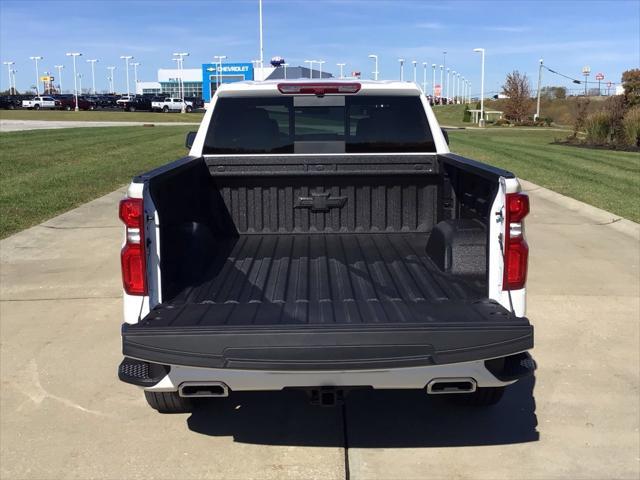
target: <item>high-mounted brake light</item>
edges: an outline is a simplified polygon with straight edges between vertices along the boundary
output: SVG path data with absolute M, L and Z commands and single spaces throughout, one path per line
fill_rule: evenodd
M 528 255 L 529 251 L 527 243 L 524 237 L 524 231 L 523 222 L 524 218 L 529 212 L 529 197 L 525 194 L 517 193 L 515 194 L 507 194 L 505 208 L 506 212 L 505 219 L 504 265 L 503 290 L 516 290 L 524 288 L 526 281 L 528 265 Z
M 318 95 L 320 96 L 328 94 L 353 94 L 358 92 L 361 88 L 361 83 L 280 83 L 278 86 L 278 90 L 283 94 L 306 95 Z
M 125 225 L 126 229 L 126 241 L 121 253 L 121 263 L 123 287 L 126 293 L 130 295 L 147 295 L 146 268 L 145 250 L 144 239 L 144 208 L 142 199 L 126 198 L 121 201 L 119 207 L 119 216 Z

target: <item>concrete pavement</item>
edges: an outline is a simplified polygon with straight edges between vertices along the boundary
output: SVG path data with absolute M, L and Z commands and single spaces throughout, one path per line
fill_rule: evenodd
M 121 232 L 115 208 L 124 191 L 115 192 L 0 242 L 0 374 L 0 478 L 296 478 L 467 479 L 639 478 L 640 315 L 639 242 L 635 223 L 622 230 L 587 209 L 574 208 L 533 185 L 528 185 L 533 205 L 526 229 L 531 249 L 528 314 L 536 328 L 535 357 L 539 365 L 536 377 L 514 385 L 497 408 L 482 410 L 459 408 L 426 397 L 420 392 L 357 392 L 348 397 L 344 410 L 309 407 L 302 396 L 294 393 L 248 393 L 198 409 L 191 415 L 160 415 L 148 408 L 140 391 L 117 380 L 116 369 L 121 358 L 119 332 L 121 310 L 118 256 Z

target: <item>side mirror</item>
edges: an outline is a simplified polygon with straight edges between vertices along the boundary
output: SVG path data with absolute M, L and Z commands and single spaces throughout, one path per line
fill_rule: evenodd
M 449 144 L 449 138 L 448 133 L 446 129 L 443 128 L 441 129 L 444 137 L 447 144 L 448 146 Z
M 193 144 L 197 134 L 197 132 L 193 131 L 187 133 L 185 143 L 185 147 L 189 149 L 191 148 Z

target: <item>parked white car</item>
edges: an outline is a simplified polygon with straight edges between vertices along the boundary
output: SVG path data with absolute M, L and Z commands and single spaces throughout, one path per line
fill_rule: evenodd
M 165 98 L 164 101 L 156 101 L 152 102 L 152 111 L 161 111 L 165 113 L 172 111 L 182 111 L 184 105 L 184 110 L 189 113 L 193 110 L 193 102 L 189 101 L 184 101 L 179 98 Z
M 22 107 L 25 108 L 38 110 L 41 109 L 54 109 L 59 106 L 60 106 L 60 102 L 49 96 L 38 96 L 31 99 L 22 101 Z

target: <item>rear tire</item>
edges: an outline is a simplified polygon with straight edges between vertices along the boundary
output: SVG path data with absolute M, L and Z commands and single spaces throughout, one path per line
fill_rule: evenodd
M 505 387 L 486 387 L 482 388 L 478 388 L 475 392 L 468 394 L 455 394 L 450 396 L 449 400 L 458 404 L 464 405 L 481 407 L 495 405 L 500 401 L 505 391 Z
M 32 107 L 36 110 L 40 110 L 40 106 L 41 105 L 37 104 Z
M 68 105 L 64 107 L 66 111 L 70 111 L 72 109 L 71 106 Z
M 164 113 L 168 113 L 169 111 L 169 110 L 168 106 L 164 106 L 162 110 Z
M 191 106 L 187 106 L 186 108 L 186 112 L 189 113 L 193 112 L 192 111 L 192 107 Z
M 193 405 L 190 399 L 181 397 L 179 396 L 178 392 L 162 392 L 144 391 L 147 404 L 160 413 L 172 414 L 179 413 L 189 413 L 193 410 Z

